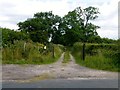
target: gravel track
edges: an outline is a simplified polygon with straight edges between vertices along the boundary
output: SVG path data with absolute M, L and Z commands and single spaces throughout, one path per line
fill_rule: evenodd
M 75 63 L 74 57 L 70 54 L 70 62 L 66 64 L 62 63 L 62 61 L 64 58 L 64 53 L 63 53 L 57 62 L 53 63 L 54 64 L 44 65 L 17 65 L 9 64 L 11 65 L 5 64 L 7 65 L 2 65 L 2 78 L 3 82 L 8 81 L 6 82 L 11 81 L 28 82 L 40 80 L 51 79 L 73 79 L 71 80 L 76 79 L 76 80 L 83 79 L 116 79 L 118 78 L 118 74 L 117 72 L 113 72 L 98 70 L 90 69 L 79 65 Z

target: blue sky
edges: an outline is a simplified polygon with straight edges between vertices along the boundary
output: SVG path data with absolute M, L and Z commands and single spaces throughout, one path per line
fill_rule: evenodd
M 117 39 L 118 37 L 118 1 L 120 0 L 0 0 L 0 26 L 12 29 L 18 29 L 17 24 L 17 23 L 21 21 L 25 21 L 28 17 L 29 18 L 33 17 L 34 13 L 39 12 L 49 11 L 53 11 L 53 13 L 59 15 L 59 16 L 63 16 L 69 12 L 67 11 L 71 11 L 73 10 L 77 7 L 82 6 L 80 7 L 85 8 L 89 6 L 94 6 L 98 8 L 99 8 L 100 14 L 98 19 L 93 22 L 95 24 L 100 26 L 101 28 L 97 30 L 98 34 L 102 37 L 112 38 L 113 39 Z

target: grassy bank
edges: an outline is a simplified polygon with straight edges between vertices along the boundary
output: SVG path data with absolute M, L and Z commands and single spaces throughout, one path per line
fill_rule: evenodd
M 47 48 L 45 50 L 44 47 L 45 45 L 39 43 L 35 43 L 31 41 L 27 42 L 23 41 L 16 41 L 15 43 L 10 45 L 11 46 L 4 47 L 2 51 L 2 63 L 5 64 L 47 64 L 52 63 L 58 60 L 58 59 L 62 53 L 62 50 L 61 50 L 59 45 L 55 45 L 49 44 L 45 47 Z M 53 46 L 54 48 L 54 54 L 53 53 Z M 53 54 L 54 56 L 53 58 Z
M 105 45 L 100 44 L 102 45 L 96 44 L 86 44 L 86 48 L 85 50 L 86 54 L 86 58 L 83 62 L 82 57 L 82 45 L 81 43 L 77 43 L 73 46 L 72 51 L 72 55 L 75 57 L 76 63 L 80 64 L 80 65 L 92 68 L 101 70 L 114 71 L 120 71 L 119 62 L 120 62 L 119 57 L 119 53 L 117 45 L 109 45 L 111 44 L 107 45 L 103 44 Z

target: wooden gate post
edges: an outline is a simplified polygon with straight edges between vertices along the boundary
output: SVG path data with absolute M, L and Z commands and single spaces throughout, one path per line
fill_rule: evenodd
M 83 60 L 85 60 L 85 43 L 83 43 L 83 51 L 82 52 Z
M 52 49 L 52 53 L 54 54 L 52 54 L 53 58 L 55 57 L 54 52 L 54 44 L 51 45 L 53 45 Z

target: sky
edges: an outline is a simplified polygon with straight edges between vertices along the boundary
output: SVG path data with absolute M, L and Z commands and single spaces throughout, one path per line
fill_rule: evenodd
M 80 6 L 80 7 L 85 8 L 91 6 L 93 6 L 99 8 L 99 12 L 100 12 L 98 19 L 96 19 L 93 23 L 96 25 L 100 26 L 101 28 L 97 30 L 98 34 L 102 37 L 113 39 L 118 39 L 118 4 L 119 0 L 0 0 L 0 27 L 13 29 L 17 30 L 18 28 L 17 23 L 25 21 L 28 18 L 32 18 L 35 13 L 40 12 L 52 11 L 54 13 L 52 14 L 58 15 L 62 17 L 68 13 L 70 11 L 71 11 Z

